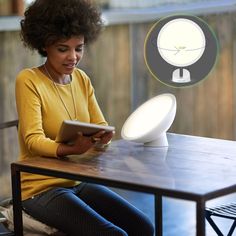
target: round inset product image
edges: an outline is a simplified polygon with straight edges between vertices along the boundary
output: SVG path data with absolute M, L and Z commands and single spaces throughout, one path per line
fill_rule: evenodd
M 152 75 L 165 84 L 174 87 L 181 87 L 193 85 L 206 77 L 209 73 L 215 64 L 218 50 L 217 40 L 212 31 L 206 23 L 198 17 L 187 15 L 173 15 L 160 20 L 152 27 L 147 36 L 145 42 L 145 61 L 148 68 Z

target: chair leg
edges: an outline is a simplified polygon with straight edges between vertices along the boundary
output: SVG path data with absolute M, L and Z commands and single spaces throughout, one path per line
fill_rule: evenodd
M 232 225 L 228 234 L 228 236 L 232 236 L 233 233 L 236 226 L 236 221 L 235 219 Z
M 206 212 L 206 216 L 205 214 L 207 221 L 208 219 L 209 224 L 210 224 L 217 234 L 219 236 L 225 236 L 223 234 L 212 219 L 210 214 Z

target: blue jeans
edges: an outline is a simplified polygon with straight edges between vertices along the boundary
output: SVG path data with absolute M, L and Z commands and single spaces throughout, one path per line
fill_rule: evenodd
M 42 193 L 24 201 L 22 203 L 24 210 L 30 215 L 36 219 L 50 226 L 54 227 L 70 236 L 153 236 L 154 232 L 153 226 L 149 219 L 140 211 L 120 196 L 104 186 L 94 184 L 82 183 L 77 186 L 70 188 L 64 188 L 58 187 Z

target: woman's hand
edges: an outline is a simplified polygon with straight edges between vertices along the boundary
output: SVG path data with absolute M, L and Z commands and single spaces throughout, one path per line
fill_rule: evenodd
M 99 132 L 95 134 L 92 136 L 85 136 L 81 133 L 78 133 L 78 135 L 75 141 L 72 145 L 62 144 L 59 145 L 57 151 L 57 155 L 60 157 L 66 156 L 67 155 L 80 154 L 84 153 L 94 146 L 100 147 L 105 145 L 109 143 L 111 140 L 113 136 L 114 132 L 110 132 L 100 131 Z
M 101 131 L 96 134 L 92 136 L 91 137 L 92 142 L 96 144 L 106 145 L 107 144 L 110 142 L 114 134 L 114 132 L 110 131 L 112 132 L 107 132 Z
M 99 139 L 94 138 L 95 142 L 95 148 L 100 151 L 104 151 L 105 149 L 111 141 L 112 138 L 115 132 L 113 131 L 109 132 L 107 132 L 102 135 Z

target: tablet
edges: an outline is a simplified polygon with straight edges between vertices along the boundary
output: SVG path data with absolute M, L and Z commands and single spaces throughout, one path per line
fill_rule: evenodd
M 71 142 L 77 138 L 78 132 L 82 132 L 84 136 L 89 136 L 93 135 L 98 132 L 103 130 L 106 132 L 110 132 L 115 130 L 115 127 L 111 126 L 99 125 L 91 123 L 79 122 L 81 121 L 64 120 L 61 126 L 56 138 L 56 142 L 64 143 Z

